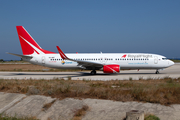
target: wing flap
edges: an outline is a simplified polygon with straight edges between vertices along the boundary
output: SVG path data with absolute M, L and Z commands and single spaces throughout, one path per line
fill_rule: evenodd
M 82 61 L 76 60 L 77 63 L 86 67 L 92 66 L 97 67 L 102 67 L 103 65 L 99 63 L 87 61 Z

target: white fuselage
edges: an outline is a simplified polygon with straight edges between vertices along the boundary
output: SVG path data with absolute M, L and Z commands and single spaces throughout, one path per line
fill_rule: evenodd
M 25 29 L 23 26 L 16 26 L 17 31 L 22 50 L 23 54 L 24 55 L 22 55 L 11 53 L 8 54 L 14 55 L 20 57 L 24 60 L 34 64 L 42 65 L 48 67 L 60 69 L 81 69 L 92 70 L 90 74 L 94 75 L 96 74 L 96 70 L 101 70 L 105 73 L 119 73 L 121 69 L 122 70 L 129 69 L 156 69 L 156 74 L 158 74 L 160 69 L 166 68 L 173 65 L 175 63 L 170 60 L 167 59 L 163 56 L 155 54 L 137 53 L 90 53 L 66 54 L 61 50 L 59 46 L 56 46 L 57 50 L 58 50 L 59 54 L 49 51 L 42 49 L 37 43 Z
M 115 64 L 120 65 L 120 68 L 121 70 L 126 69 L 161 69 L 166 68 L 173 65 L 175 63 L 170 60 L 167 59 L 163 56 L 155 54 L 134 53 L 88 53 L 80 53 L 76 54 L 65 54 L 70 58 L 76 60 L 87 61 L 95 63 L 105 64 L 103 65 Z M 78 65 L 78 63 L 73 61 L 65 60 L 62 59 L 59 54 L 39 54 L 41 55 L 36 54 L 37 55 L 29 55 L 34 57 L 31 59 L 23 59 L 31 63 L 41 65 L 48 67 L 60 69 L 70 69 L 68 68 L 75 69 L 85 69 L 80 65 Z

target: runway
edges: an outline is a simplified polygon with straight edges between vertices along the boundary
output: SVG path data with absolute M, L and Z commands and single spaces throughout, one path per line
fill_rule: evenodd
M 120 73 L 118 74 L 104 74 L 103 72 L 99 71 L 97 71 L 97 75 L 91 75 L 90 72 L 87 71 L 83 72 L 84 71 L 78 72 L 0 72 L 0 79 L 38 79 L 36 80 L 43 79 L 48 80 L 56 78 L 61 79 L 61 78 L 65 79 L 78 80 L 104 80 L 102 81 L 111 80 L 130 80 L 149 79 L 158 79 L 168 77 L 175 78 L 179 78 L 180 76 L 180 63 L 177 63 L 171 67 L 160 71 L 160 74 L 155 74 L 155 70 L 138 70 L 140 71 L 134 70 L 120 71 Z

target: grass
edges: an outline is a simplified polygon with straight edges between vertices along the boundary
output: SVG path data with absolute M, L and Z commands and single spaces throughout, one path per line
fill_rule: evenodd
M 174 62 L 180 62 L 180 60 L 171 60 Z
M 5 61 L 2 59 L 0 59 L 0 63 L 9 63 L 13 64 L 22 63 L 30 63 L 28 62 L 19 60 L 15 60 Z
M 142 102 L 159 103 L 163 105 L 178 104 L 180 104 L 180 78 L 176 79 L 174 79 L 166 77 L 165 79 L 156 79 L 158 80 L 150 79 L 152 80 L 125 81 L 121 80 L 104 81 L 78 80 L 70 80 L 72 79 L 66 80 L 62 79 L 54 78 L 54 80 L 19 80 L 8 80 L 0 79 L 0 92 L 21 93 L 29 95 L 42 95 L 49 96 L 57 98 L 62 99 L 69 97 L 76 98 L 89 98 L 102 99 L 120 101 L 138 101 Z
M 145 120 L 160 120 L 157 116 L 153 115 L 149 114 L 151 115 L 146 115 L 144 119 Z
M 0 120 L 39 120 L 34 117 L 15 117 L 17 116 L 13 117 L 12 117 L 5 115 L 0 114 Z

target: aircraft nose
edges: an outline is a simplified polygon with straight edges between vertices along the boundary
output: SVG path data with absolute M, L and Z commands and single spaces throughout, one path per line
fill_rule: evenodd
M 169 59 L 169 64 L 170 66 L 174 65 L 174 62 L 170 60 Z

